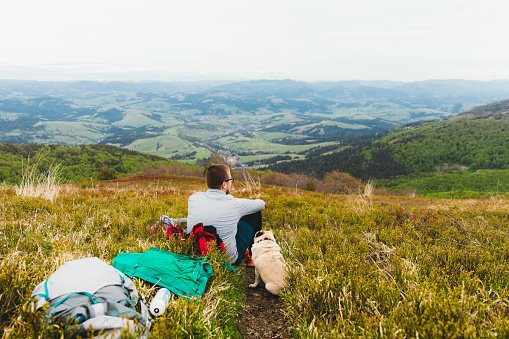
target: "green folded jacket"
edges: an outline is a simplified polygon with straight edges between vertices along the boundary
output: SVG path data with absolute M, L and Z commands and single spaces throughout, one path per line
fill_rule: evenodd
M 112 265 L 125 274 L 131 277 L 137 277 L 141 279 L 168 289 L 175 294 L 185 298 L 189 298 L 193 297 L 200 298 L 204 292 L 208 279 L 213 275 L 212 266 L 201 257 L 194 258 L 189 256 L 182 255 L 169 252 L 152 247 L 151 249 L 143 253 L 119 253 L 112 261 Z

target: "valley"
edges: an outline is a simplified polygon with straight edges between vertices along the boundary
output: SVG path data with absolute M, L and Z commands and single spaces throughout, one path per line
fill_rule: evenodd
M 501 81 L 495 91 L 492 83 L 449 82 L 449 91 L 440 90 L 444 83 L 353 82 L 323 83 L 306 83 L 289 80 L 272 81 L 266 80 L 229 83 L 214 82 L 200 83 L 168 83 L 152 82 L 124 83 L 74 82 L 70 83 L 15 81 L 1 80 L 0 85 L 0 142 L 72 145 L 104 143 L 192 164 L 217 152 L 241 166 L 247 163 L 255 164 L 272 159 L 302 159 L 311 152 L 338 150 L 360 137 L 379 133 L 390 128 L 414 122 L 447 118 L 478 105 L 509 94 L 509 85 Z M 481 90 L 490 84 L 491 92 Z M 468 91 L 478 93 L 468 97 Z

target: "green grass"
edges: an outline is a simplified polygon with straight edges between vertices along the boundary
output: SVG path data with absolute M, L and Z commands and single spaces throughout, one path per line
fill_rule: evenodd
M 456 338 L 507 337 L 509 333 L 509 201 L 505 199 L 463 200 L 414 198 L 365 195 L 331 195 L 273 187 L 255 188 L 236 181 L 232 195 L 239 197 L 260 197 L 266 201 L 263 228 L 273 230 L 289 267 L 288 284 L 282 295 L 292 338 L 378 337 L 403 338 Z M 76 186 L 63 186 L 52 202 L 42 198 L 24 198 L 16 195 L 13 189 L 3 188 L 0 193 L 0 320 L 5 336 L 20 338 L 58 335 L 59 329 L 38 327 L 35 315 L 25 306 L 35 285 L 46 278 L 65 261 L 94 255 L 108 262 L 120 252 L 142 252 L 152 246 L 184 255 L 196 255 L 196 248 L 192 243 L 167 241 L 160 234 L 149 236 L 146 228 L 163 213 L 173 217 L 186 217 L 187 198 L 194 191 L 204 189 L 203 179 L 177 176 L 157 177 L 124 179 L 114 182 L 97 182 L 94 188 L 80 189 Z M 167 313 L 153 324 L 152 333 L 155 338 L 182 337 L 240 338 L 236 321 L 243 298 L 242 268 L 235 273 L 225 271 L 217 264 L 201 301 L 196 304 L 174 298 Z M 151 300 L 153 289 L 141 280 L 135 280 L 139 290 Z
M 26 115 L 27 114 L 21 113 L 12 113 L 4 112 L 0 111 L 0 118 L 9 121 L 15 120 L 18 118 Z
M 196 155 L 193 156 L 191 160 L 184 160 L 185 162 L 194 163 L 196 159 L 211 157 L 211 152 L 207 149 L 203 147 L 198 147 L 193 144 L 174 135 L 164 135 L 151 138 L 137 140 L 126 148 L 133 150 L 149 154 L 170 158 L 177 155 L 185 155 L 196 151 Z
M 428 115 L 427 120 L 434 119 L 440 119 L 447 118 L 453 115 L 452 113 L 448 113 L 452 108 L 443 106 L 443 110 L 438 109 L 416 108 L 408 108 L 394 103 L 386 102 L 376 102 L 365 106 L 366 102 L 361 102 L 363 106 L 352 108 L 343 108 L 345 107 L 331 109 L 334 116 L 342 116 L 351 117 L 356 115 L 365 116 L 369 119 L 376 118 L 404 123 L 404 124 L 418 121 L 420 119 L 412 118 L 412 114 L 426 113 Z
M 392 192 L 408 190 L 413 190 L 420 196 L 426 197 L 467 199 L 472 198 L 484 198 L 492 196 L 506 196 L 509 191 L 509 170 L 483 170 L 475 172 L 469 172 L 461 171 L 439 174 L 422 174 L 418 175 L 402 176 L 392 179 L 383 179 L 376 181 L 377 185 L 383 186 Z
M 76 104 L 80 105 L 89 106 L 102 106 L 110 108 L 117 108 L 120 101 L 124 105 L 127 103 L 132 103 L 136 102 L 140 100 L 136 95 L 136 93 L 129 93 L 125 92 L 123 93 L 119 93 L 106 95 L 92 98 L 84 99 L 77 99 L 73 100 Z
M 348 129 L 353 129 L 355 130 L 368 128 L 367 126 L 350 124 L 340 122 L 330 121 L 323 121 L 321 122 L 316 123 L 300 126 L 295 128 L 294 131 L 297 133 L 302 133 L 306 131 L 319 130 L 324 127 L 331 126 Z
M 157 137 L 145 139 L 136 140 L 135 142 L 128 146 L 129 149 L 137 151 L 156 155 L 160 156 L 164 156 L 173 153 L 175 150 L 180 151 L 188 151 L 192 145 L 176 136 L 157 136 Z
M 240 162 L 244 162 L 244 163 L 257 160 L 262 160 L 271 158 L 275 156 L 274 154 L 264 154 L 264 155 L 257 156 L 259 155 L 247 156 L 241 156 L 239 159 Z
M 131 127 L 154 126 L 158 126 L 162 123 L 152 119 L 144 113 L 148 113 L 142 110 L 132 109 L 125 109 L 125 114 L 124 118 L 120 121 L 114 123 L 115 126 L 122 127 L 128 127 L 133 128 Z
M 334 142 L 327 142 L 302 145 L 284 145 L 271 142 L 273 139 L 289 137 L 294 135 L 286 133 L 272 132 L 268 133 L 262 132 L 253 132 L 251 137 L 242 136 L 239 132 L 220 138 L 213 137 L 224 131 L 218 130 L 214 122 L 204 122 L 202 123 L 190 123 L 181 128 L 170 128 L 165 131 L 163 135 L 152 138 L 140 139 L 128 146 L 129 149 L 150 154 L 166 157 L 171 157 L 177 155 L 185 155 L 194 151 L 198 153 L 190 160 L 184 160 L 193 163 L 197 159 L 209 157 L 211 155 L 210 151 L 205 148 L 195 146 L 189 141 L 181 139 L 178 133 L 193 138 L 205 139 L 209 138 L 213 141 L 207 140 L 204 141 L 205 144 L 223 145 L 240 152 L 258 152 L 267 153 L 273 156 L 289 152 L 293 154 L 306 151 L 314 147 L 323 146 L 328 146 Z M 263 156 L 251 156 L 246 159 L 263 159 Z
M 44 133 L 40 132 L 36 132 L 36 136 L 50 135 L 52 139 L 55 143 L 74 144 L 78 144 L 97 143 L 105 137 L 105 132 L 106 126 L 103 124 L 87 122 L 74 122 L 52 121 L 41 123 L 38 124 L 44 126 Z
M 158 112 L 167 112 L 171 110 L 172 105 L 168 103 L 161 99 L 153 99 L 147 102 L 142 102 L 134 104 L 132 106 L 138 109 L 148 110 Z
M 186 123 L 180 130 L 182 134 L 195 138 L 207 138 L 212 137 L 219 133 L 220 131 L 217 126 L 213 123 Z
M 483 337 L 499 335 L 505 337 L 508 333 L 508 315 L 504 312 L 509 294 L 506 287 L 509 282 L 507 256 L 509 252 L 509 243 L 506 233 L 508 225 L 508 202 L 503 200 L 474 200 L 466 201 L 348 196 L 319 196 L 297 195 L 285 198 L 281 195 L 271 200 L 270 209 L 280 211 L 279 216 L 270 215 L 272 228 L 281 227 L 277 235 L 286 240 L 284 247 L 291 264 L 289 287 L 283 296 L 297 337 L 391 337 L 395 338 L 414 337 Z
M 251 138 L 247 137 L 229 136 L 218 139 L 217 143 L 229 146 L 229 147 L 243 151 L 270 153 L 273 155 L 271 156 L 287 153 L 285 152 L 296 153 L 303 152 L 315 147 L 333 144 L 333 142 L 328 142 L 300 145 L 288 145 L 280 144 L 270 141 L 275 138 L 279 138 L 291 136 L 290 134 L 278 133 L 268 133 L 254 132 Z

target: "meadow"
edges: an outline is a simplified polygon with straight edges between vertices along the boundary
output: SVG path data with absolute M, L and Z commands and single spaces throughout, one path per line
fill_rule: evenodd
M 290 336 L 296 338 L 330 338 L 351 337 L 374 338 L 465 338 L 509 336 L 509 200 L 493 196 L 489 199 L 460 200 L 380 196 L 373 195 L 368 186 L 364 193 L 341 195 L 311 192 L 272 186 L 264 186 L 252 181 L 236 182 L 232 194 L 237 197 L 262 198 L 267 204 L 262 227 L 274 231 L 288 265 L 288 285 L 282 296 Z M 108 263 L 120 252 L 142 252 L 154 247 L 185 255 L 197 256 L 197 248 L 192 242 L 167 240 L 161 234 L 149 235 L 148 229 L 162 214 L 177 218 L 187 216 L 187 196 L 204 188 L 204 179 L 169 175 L 134 177 L 94 183 L 53 186 L 52 195 L 45 198 L 22 195 L 13 188 L 2 188 L 0 196 L 0 324 L 3 338 L 32 338 L 61 337 L 63 329 L 57 326 L 45 326 L 39 321 L 41 314 L 32 312 L 28 304 L 33 288 L 66 261 L 95 255 Z M 238 316 L 243 301 L 245 267 L 241 265 L 233 274 L 220 265 L 221 253 L 214 252 L 211 259 L 214 271 L 202 298 L 197 302 L 174 298 L 166 313 L 153 322 L 151 333 L 154 338 L 240 338 Z M 138 289 L 150 302 L 155 290 L 150 284 L 135 278 Z

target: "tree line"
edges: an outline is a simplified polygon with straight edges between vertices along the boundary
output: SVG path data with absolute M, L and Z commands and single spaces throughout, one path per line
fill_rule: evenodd
M 133 173 L 144 166 L 154 167 L 170 164 L 174 161 L 159 157 L 145 154 L 109 145 L 91 145 L 69 146 L 31 144 L 15 144 L 1 143 L 0 148 L 0 181 L 9 184 L 19 184 L 25 169 L 35 165 L 41 174 L 47 173 L 54 165 L 59 165 L 62 170 L 62 179 L 66 182 L 78 182 L 88 179 L 96 180 L 107 179 L 113 179 L 118 176 Z
M 268 169 L 284 173 L 295 173 L 311 175 L 319 178 L 334 170 L 348 173 L 363 180 L 389 178 L 411 174 L 436 172 L 437 167 L 443 164 L 457 164 L 467 167 L 471 172 L 483 169 L 509 169 L 509 119 L 466 117 L 467 118 L 444 120 L 395 128 L 387 136 L 381 136 L 376 140 L 359 143 L 331 154 L 313 157 L 308 159 L 270 165 Z

